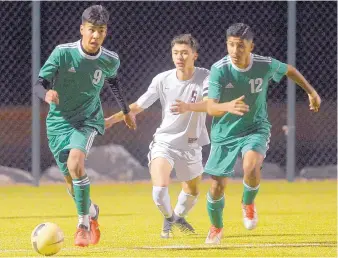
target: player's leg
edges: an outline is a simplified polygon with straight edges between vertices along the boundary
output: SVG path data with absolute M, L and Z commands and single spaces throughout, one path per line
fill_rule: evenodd
M 90 190 L 90 184 L 88 176 L 84 173 L 84 162 L 86 154 L 82 150 L 76 149 L 70 149 L 69 156 L 67 162 L 67 166 L 72 179 L 73 186 L 76 206 L 78 215 L 78 220 L 77 231 L 75 235 L 75 245 L 84 247 L 89 245 L 90 239 L 90 226 L 89 222 Z
M 162 238 L 169 238 L 171 235 L 171 231 L 172 225 L 174 221 L 173 211 L 171 206 L 169 192 L 168 188 L 170 181 L 170 176 L 173 166 L 173 161 L 170 157 L 170 150 L 159 144 L 152 143 L 150 149 L 149 155 L 148 156 L 150 172 L 153 186 L 152 193 L 153 200 L 155 204 L 164 217 L 164 221 L 162 230 L 161 235 Z
M 182 189 L 178 197 L 177 203 L 174 210 L 175 221 L 175 225 L 179 227 L 181 231 L 186 232 L 194 232 L 194 228 L 186 221 L 185 217 L 188 213 L 196 204 L 199 193 L 199 187 L 202 176 L 203 171 L 202 158 L 202 147 L 195 149 L 191 149 L 191 150 L 178 153 L 179 157 L 175 161 L 175 168 L 177 177 L 182 183 Z
M 72 178 L 73 189 L 78 216 L 78 227 L 75 237 L 75 245 L 82 246 L 88 246 L 89 243 L 95 244 L 99 241 L 100 235 L 97 220 L 95 226 L 89 215 L 89 210 L 91 202 L 90 199 L 90 182 L 88 177 L 85 172 L 84 164 L 86 156 L 90 149 L 94 139 L 97 133 L 95 129 L 89 127 L 87 128 L 83 128 L 79 130 L 74 130 L 71 136 L 68 147 L 70 150 L 68 155 L 67 164 L 68 171 Z
M 257 226 L 258 218 L 256 208 L 254 201 L 259 190 L 260 184 L 261 173 L 261 169 L 267 149 L 268 149 L 269 136 L 268 132 L 266 133 L 257 133 L 247 136 L 243 144 L 242 152 L 243 158 L 243 170 L 244 174 L 243 179 L 243 191 L 242 202 L 243 220 L 245 228 L 249 229 L 249 230 L 253 229 Z
M 91 234 L 93 234 L 93 232 L 96 232 L 96 236 L 97 234 L 98 236 L 91 237 L 91 242 L 92 244 L 96 244 L 98 241 L 100 237 L 100 232 L 98 228 L 99 227 L 98 223 L 99 211 L 99 206 L 96 204 L 90 199 L 89 215 L 90 219 L 90 224 Z M 76 204 L 75 198 L 73 185 L 73 181 L 72 177 L 68 174 L 69 175 L 64 175 L 64 177 L 67 187 L 67 191 L 74 201 Z M 96 240 L 97 241 L 93 242 L 95 238 Z
M 225 205 L 225 197 L 224 192 L 227 182 L 227 178 L 232 176 L 234 171 L 233 170 L 240 148 L 236 141 L 228 145 L 212 146 L 208 160 L 205 167 L 205 173 L 211 175 L 211 186 L 207 195 L 207 208 L 208 214 L 211 224 L 205 243 L 210 244 L 218 244 L 221 242 L 221 238 L 223 234 L 223 212 Z

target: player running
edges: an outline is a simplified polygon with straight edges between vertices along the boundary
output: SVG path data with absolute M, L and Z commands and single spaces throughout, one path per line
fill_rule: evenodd
M 211 175 L 212 180 L 211 187 L 207 195 L 207 208 L 211 226 L 205 242 L 211 244 L 219 244 L 223 233 L 223 211 L 225 203 L 224 192 L 228 177 L 233 175 L 235 162 L 240 152 L 242 156 L 244 176 L 243 183 L 244 187 L 242 201 L 243 220 L 245 228 L 250 230 L 256 227 L 258 219 L 254 201 L 260 186 L 260 172 L 268 147 L 271 125 L 268 120 L 267 107 L 267 95 L 268 83 L 271 79 L 278 83 L 286 75 L 306 91 L 309 98 L 311 111 L 318 112 L 321 100 L 318 94 L 302 74 L 293 67 L 270 57 L 265 57 L 251 53 L 254 47 L 252 29 L 247 25 L 240 22 L 229 27 L 226 34 L 228 55 L 211 66 L 207 110 L 208 114 L 214 116 L 211 128 L 211 151 L 205 167 L 205 173 Z M 251 110 L 247 113 L 232 114 L 225 112 L 229 105 L 228 101 L 237 97 L 235 105 L 245 102 Z M 184 109 L 185 104 L 180 103 L 180 108 Z M 221 111 L 224 115 L 218 116 Z
M 53 154 L 57 164 L 64 176 L 68 190 L 75 202 L 78 215 L 78 223 L 75 235 L 75 245 L 82 247 L 98 243 L 100 238 L 100 232 L 98 223 L 99 207 L 90 200 L 90 182 L 84 168 L 84 161 L 91 147 L 96 135 L 104 133 L 104 120 L 100 97 L 100 92 L 105 82 L 110 86 L 123 112 L 122 116 L 129 128 L 136 129 L 135 118 L 131 113 L 118 85 L 116 77 L 120 62 L 117 54 L 101 46 L 107 34 L 107 25 L 109 18 L 109 12 L 101 5 L 95 5 L 86 9 L 82 15 L 82 23 L 80 27 L 82 38 L 77 42 L 59 45 L 55 48 L 40 71 L 38 80 L 34 88 L 35 94 L 50 105 L 50 109 L 46 121 L 48 141 L 50 149 Z

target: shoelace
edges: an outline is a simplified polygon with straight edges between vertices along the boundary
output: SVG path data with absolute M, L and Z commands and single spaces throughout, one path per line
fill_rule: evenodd
M 243 205 L 245 210 L 246 217 L 250 219 L 253 219 L 254 217 L 254 204 L 249 204 L 251 205 Z

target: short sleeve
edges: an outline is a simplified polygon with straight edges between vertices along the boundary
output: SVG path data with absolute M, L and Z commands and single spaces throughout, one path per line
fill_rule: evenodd
M 145 109 L 152 105 L 153 103 L 159 99 L 158 89 L 159 87 L 160 81 L 157 75 L 152 81 L 146 92 L 136 101 L 137 105 L 143 109 Z
M 272 58 L 270 70 L 270 78 L 274 80 L 276 82 L 280 82 L 280 81 L 286 73 L 287 71 L 287 64 L 284 63 Z
M 107 77 L 110 78 L 115 78 L 117 76 L 117 72 L 120 66 L 120 59 L 118 58 L 116 59 L 112 59 L 111 65 L 109 70 L 108 75 Z
M 60 55 L 61 57 L 60 49 L 57 47 L 56 47 L 51 54 L 43 66 L 40 70 L 39 75 L 39 77 L 43 78 L 50 82 L 52 81 L 55 75 L 59 69 L 60 65 Z
M 221 95 L 222 81 L 222 76 L 220 70 L 214 66 L 211 67 L 211 68 L 209 80 L 208 94 L 208 98 L 211 99 L 215 99 L 219 100 Z
M 206 77 L 203 82 L 203 98 L 204 98 L 208 97 L 208 91 L 209 85 L 210 75 L 206 76 Z

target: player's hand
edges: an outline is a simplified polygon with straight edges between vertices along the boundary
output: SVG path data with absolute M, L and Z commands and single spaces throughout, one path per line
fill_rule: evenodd
M 170 110 L 172 113 L 172 114 L 176 115 L 185 113 L 185 112 L 189 111 L 188 106 L 188 104 L 182 101 L 177 99 L 175 103 L 171 105 Z
M 48 90 L 45 97 L 45 102 L 49 104 L 53 103 L 58 104 L 59 104 L 59 98 L 58 93 L 54 90 Z
M 314 112 L 318 112 L 321 104 L 321 99 L 317 92 L 313 92 L 312 94 L 308 94 L 309 98 L 309 102 L 310 104 L 309 103 L 310 110 Z
M 237 115 L 242 116 L 249 111 L 249 107 L 244 101 L 245 96 L 244 95 L 240 97 L 229 102 L 224 103 L 224 109 L 220 111 L 223 111 L 228 112 Z
M 128 112 L 130 113 L 124 115 L 124 121 L 128 128 L 131 129 L 136 130 L 137 126 L 136 123 L 136 119 L 135 114 L 132 113 L 132 112 Z
M 113 126 L 113 124 L 120 122 L 117 120 L 115 115 L 113 115 L 109 117 L 104 119 L 104 123 L 105 129 L 107 129 Z

